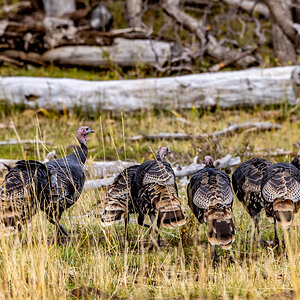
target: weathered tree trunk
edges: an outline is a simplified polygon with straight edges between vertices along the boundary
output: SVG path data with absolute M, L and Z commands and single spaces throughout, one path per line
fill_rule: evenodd
M 280 26 L 276 24 L 273 24 L 272 31 L 272 36 L 273 44 L 275 55 L 280 63 L 281 65 L 296 64 L 297 62 L 297 58 L 295 49 L 294 45 L 290 40 L 283 32 Z
M 43 0 L 44 8 L 45 12 L 47 16 L 60 16 L 69 13 L 73 13 L 76 9 L 76 7 L 75 0 Z
M 126 0 L 127 16 L 127 20 L 129 28 L 130 27 L 141 27 L 142 25 L 142 0 Z
M 281 67 L 266 69 L 252 69 L 241 71 L 196 74 L 183 76 L 132 80 L 99 81 L 101 82 L 69 79 L 36 78 L 20 77 L 0 77 L 0 98 L 11 104 L 21 103 L 33 108 L 44 107 L 42 108 L 61 110 L 81 107 L 83 110 L 96 112 L 101 110 L 122 111 L 133 111 L 143 109 L 152 109 L 157 106 L 162 109 L 197 108 L 218 106 L 224 108 L 239 106 L 267 105 L 286 102 L 294 106 L 298 101 L 292 88 L 291 75 L 295 67 Z M 294 75 L 299 78 L 299 71 Z
M 293 27 L 293 22 L 291 14 L 291 12 L 288 1 L 284 0 L 264 0 L 264 1 L 269 8 L 270 11 L 273 19 L 280 27 L 285 35 L 289 38 L 292 43 L 294 43 L 296 38 L 296 32 L 294 28 Z

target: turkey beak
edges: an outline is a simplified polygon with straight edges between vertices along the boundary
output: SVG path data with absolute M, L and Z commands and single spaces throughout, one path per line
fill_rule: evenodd
M 89 129 L 89 133 L 94 133 L 95 131 L 91 129 Z

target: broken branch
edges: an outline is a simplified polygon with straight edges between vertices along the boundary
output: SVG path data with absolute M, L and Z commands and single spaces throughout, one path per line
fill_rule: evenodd
M 275 123 L 265 122 L 244 122 L 246 123 L 232 125 L 222 130 L 207 134 L 203 134 L 195 135 L 184 133 L 168 133 L 148 134 L 144 134 L 132 137 L 127 140 L 135 141 L 140 140 L 153 140 L 157 139 L 172 140 L 184 140 L 203 139 L 220 137 L 225 136 L 232 136 L 233 134 L 248 130 L 259 132 L 274 130 L 278 130 L 281 129 L 281 125 Z

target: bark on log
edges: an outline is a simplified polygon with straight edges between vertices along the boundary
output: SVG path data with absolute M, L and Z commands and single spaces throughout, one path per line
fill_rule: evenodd
M 122 171 L 123 169 L 131 166 L 136 164 L 138 164 L 133 162 L 117 161 L 93 161 L 91 165 L 87 164 L 85 167 L 86 173 L 90 176 L 100 178 L 104 178 L 111 175 L 116 174 Z
M 109 110 L 118 112 L 125 111 L 133 111 L 143 109 L 153 109 L 154 106 L 162 109 L 195 108 L 218 106 L 222 108 L 241 106 L 266 105 L 283 103 L 287 101 L 291 105 L 296 105 L 298 101 L 292 87 L 291 74 L 295 67 L 280 67 L 267 69 L 252 69 L 241 71 L 196 74 L 183 76 L 132 80 L 104 81 L 100 82 L 69 79 L 18 77 L 0 77 L 0 98 L 11 104 L 24 104 L 29 107 L 61 110 L 81 107 L 84 111 L 94 111 Z
M 184 133 L 167 133 L 149 134 L 145 134 L 128 138 L 128 140 L 134 141 L 141 140 L 154 140 L 158 139 L 171 140 L 186 140 L 214 138 L 218 137 L 227 136 L 231 136 L 237 133 L 244 131 L 259 132 L 264 131 L 277 130 L 281 129 L 281 125 L 268 122 L 244 122 L 246 123 L 232 125 L 222 130 L 207 134 L 201 134 L 195 135 Z
M 101 47 L 93 46 L 70 46 L 62 47 L 47 51 L 41 56 L 41 60 L 45 62 L 52 62 L 64 65 L 78 65 L 83 66 L 106 67 L 113 64 L 116 64 L 123 67 L 131 67 L 140 64 L 144 64 L 151 65 L 156 63 L 161 66 L 171 59 L 171 44 L 167 42 L 144 40 L 143 39 L 137 40 L 131 40 L 120 38 L 116 38 L 111 46 L 105 46 Z

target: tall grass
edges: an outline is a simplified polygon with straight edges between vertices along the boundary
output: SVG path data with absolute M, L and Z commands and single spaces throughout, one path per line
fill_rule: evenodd
M 146 251 L 151 239 L 149 230 L 140 227 L 136 224 L 133 214 L 129 227 L 129 243 L 124 243 L 124 227 L 122 222 L 107 228 L 101 227 L 99 218 L 89 212 L 95 209 L 100 211 L 104 208 L 105 190 L 84 191 L 78 202 L 62 216 L 62 225 L 71 233 L 65 244 L 59 245 L 53 242 L 55 232 L 54 227 L 47 222 L 43 213 L 38 213 L 22 231 L 13 235 L 0 237 L 0 299 L 21 299 L 25 298 L 40 299 L 72 299 L 72 289 L 84 286 L 97 289 L 103 293 L 105 298 L 156 299 L 222 298 L 227 299 L 248 298 L 252 299 L 272 297 L 276 299 L 280 296 L 287 297 L 299 289 L 300 255 L 299 217 L 297 214 L 289 234 L 279 231 L 280 240 L 289 240 L 286 249 L 279 251 L 275 248 L 251 246 L 251 219 L 237 200 L 234 204 L 234 221 L 237 231 L 236 240 L 230 252 L 219 250 L 219 254 L 224 257 L 215 266 L 210 259 L 205 226 L 198 223 L 188 208 L 184 183 L 179 189 L 181 202 L 186 209 L 187 223 L 183 228 L 162 231 L 163 244 L 160 250 Z M 217 159 L 228 153 L 243 156 L 245 151 L 254 151 L 273 148 L 295 149 L 293 144 L 298 141 L 299 121 L 297 114 L 283 118 L 280 111 L 237 112 L 233 111 L 211 113 L 194 111 L 189 112 L 181 111 L 179 115 L 192 122 L 191 126 L 177 121 L 178 113 L 144 112 L 140 115 L 125 115 L 121 118 L 114 118 L 107 114 L 102 115 L 100 119 L 86 120 L 67 115 L 60 118 L 28 110 L 11 116 L 16 128 L 0 131 L 0 139 L 16 138 L 16 131 L 22 140 L 35 137 L 52 142 L 51 146 L 24 145 L 23 149 L 18 146 L 0 147 L 0 157 L 20 159 L 24 157 L 37 159 L 44 156 L 46 152 L 55 148 L 60 156 L 71 152 L 70 144 L 75 144 L 74 134 L 79 126 L 86 124 L 97 132 L 89 141 L 89 161 L 104 159 L 123 159 L 141 161 L 154 157 L 151 151 L 161 145 L 168 145 L 175 154 L 175 164 L 186 164 L 191 162 L 199 147 L 204 155 L 211 154 Z M 163 131 L 197 133 L 214 131 L 226 127 L 229 121 L 239 123 L 247 120 L 260 121 L 280 121 L 283 130 L 256 134 L 249 132 L 217 140 L 187 141 L 176 141 L 130 142 L 125 138 L 142 132 L 149 132 L 153 133 Z M 273 240 L 273 227 L 262 213 L 261 222 L 262 239 Z M 92 299 L 96 296 L 90 291 L 85 297 Z M 1 122 L 8 124 L 10 119 L 3 117 Z M 288 161 L 289 157 L 282 157 L 277 160 Z

